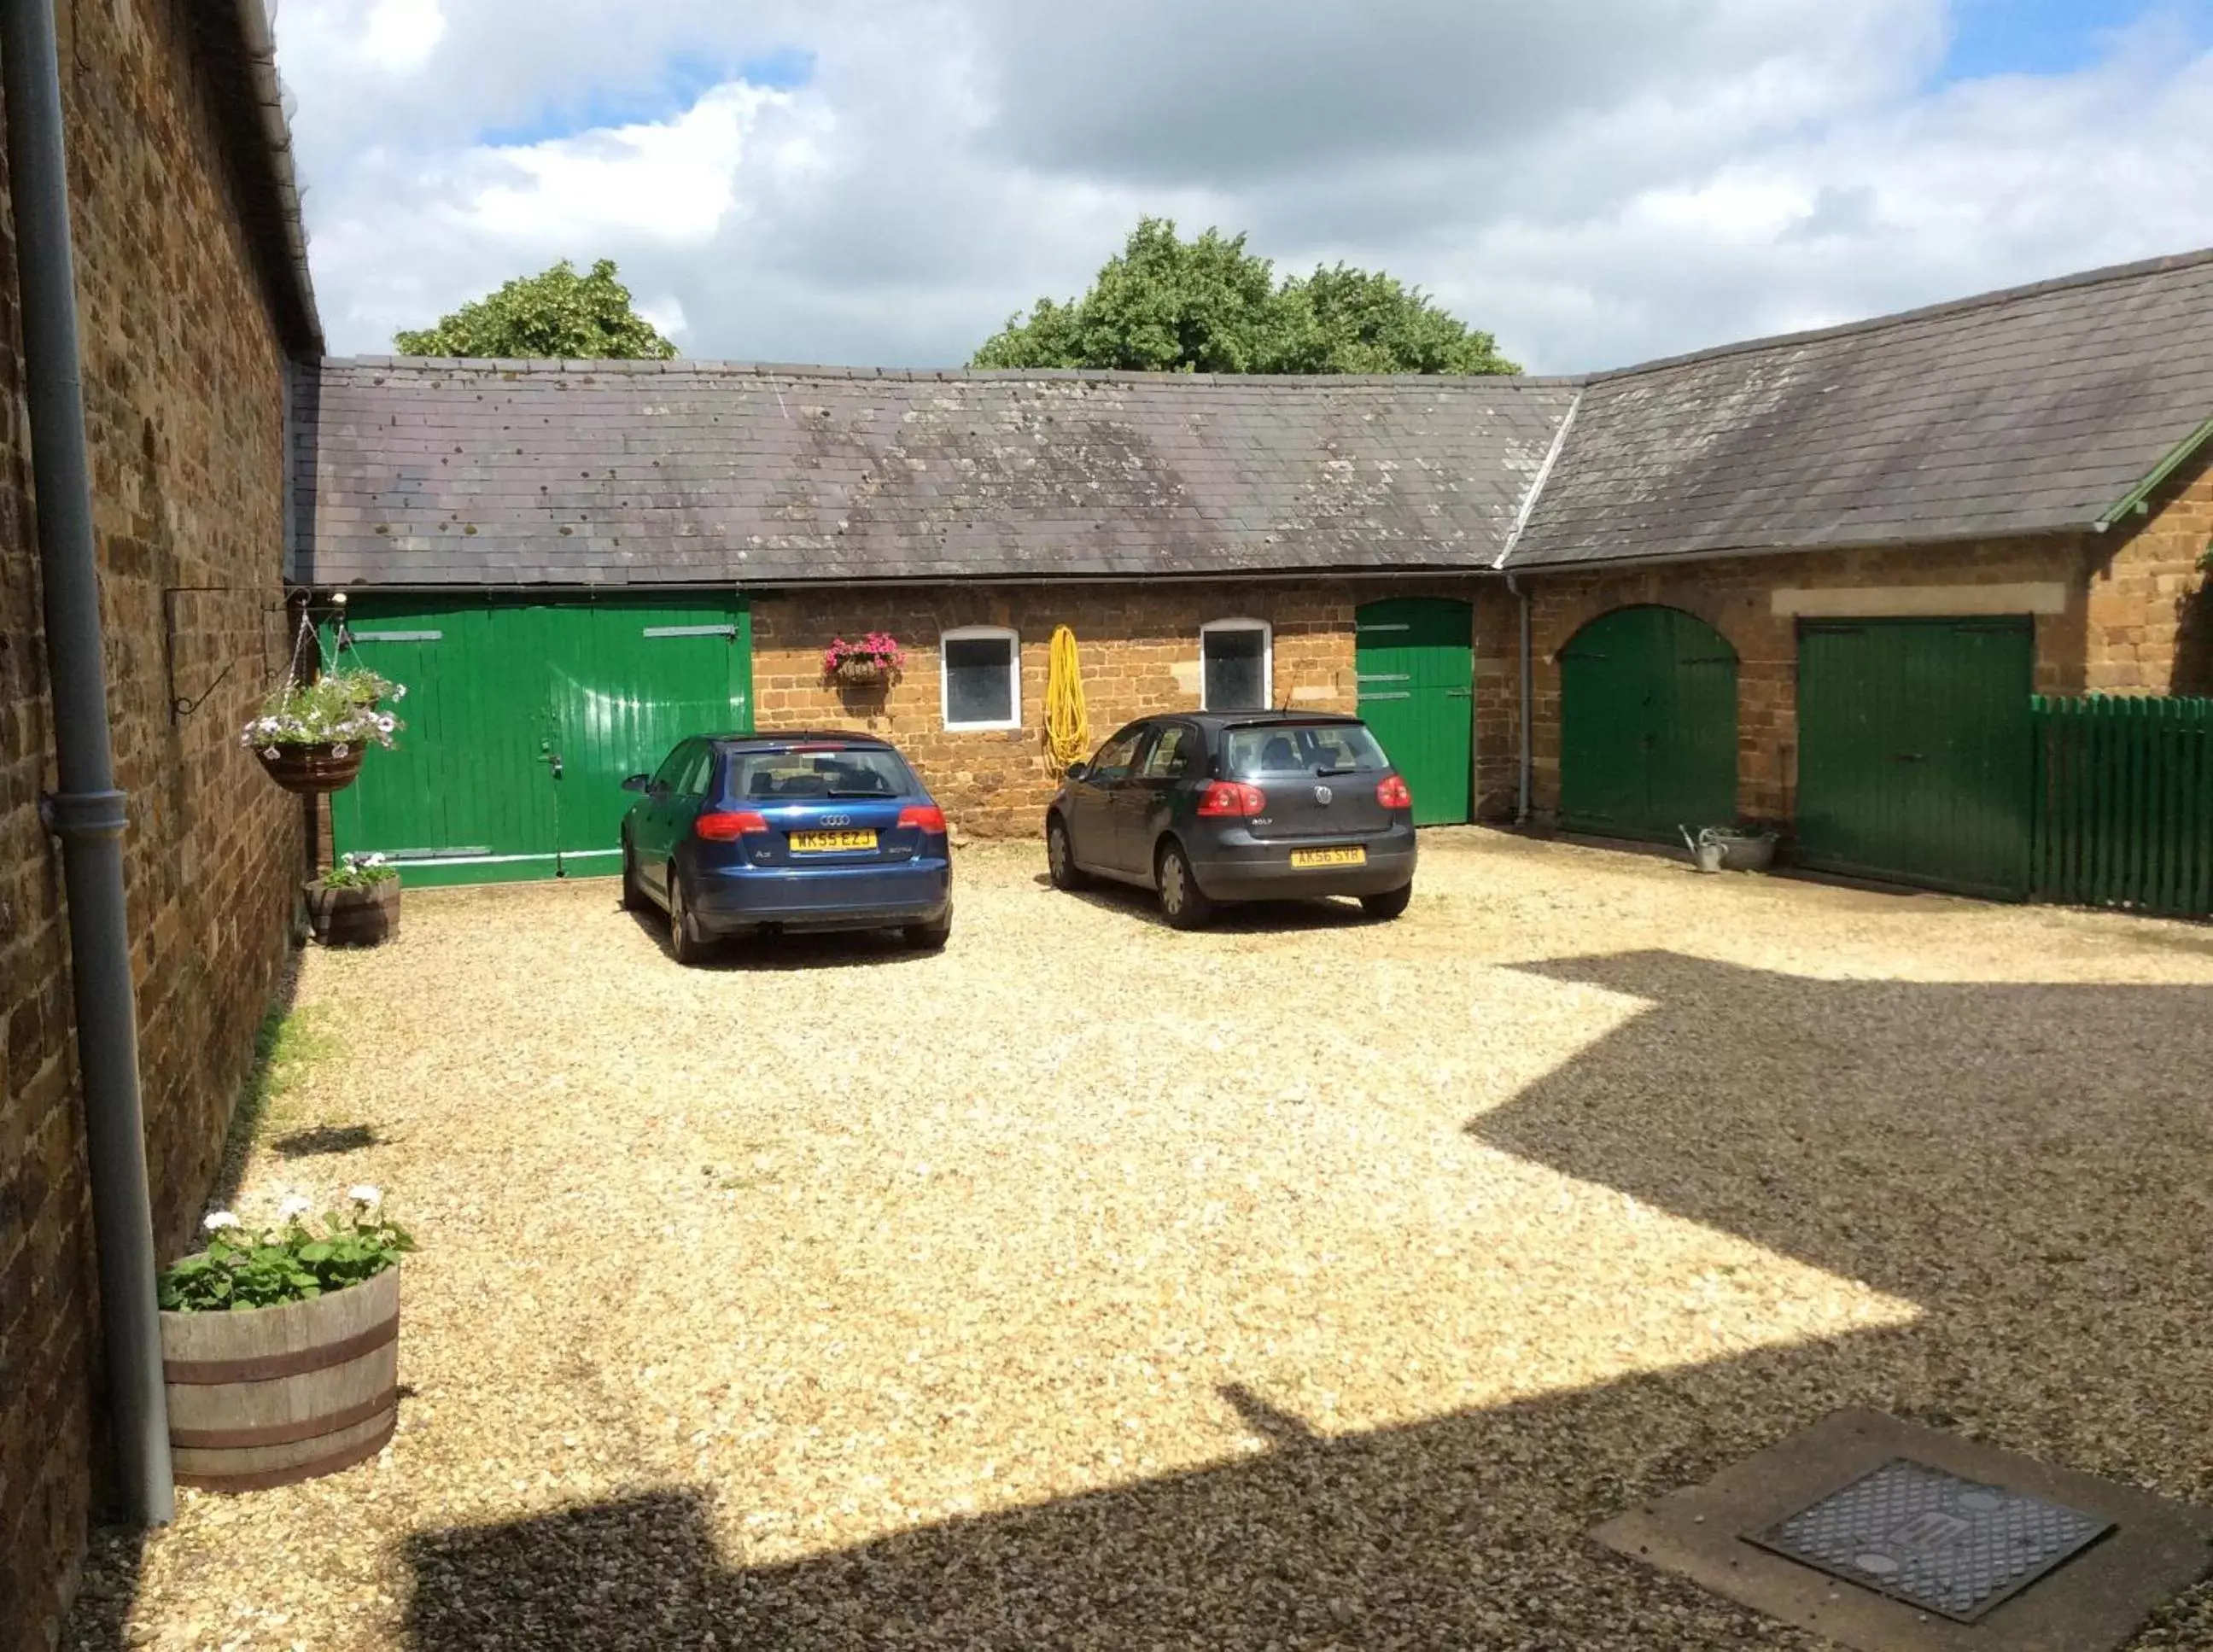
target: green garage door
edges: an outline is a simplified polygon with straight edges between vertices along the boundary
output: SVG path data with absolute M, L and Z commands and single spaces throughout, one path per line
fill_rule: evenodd
M 1819 869 L 1997 898 L 2024 898 L 2028 887 L 2033 768 L 2032 724 L 2033 622 L 2024 618 L 1802 622 L 1799 631 L 1799 775 L 1796 824 L 1800 861 Z
M 1472 819 L 1470 789 L 1473 722 L 1471 605 L 1448 599 L 1405 598 L 1363 605 L 1356 612 L 1356 667 L 1358 709 L 1412 792 L 1414 821 L 1418 826 L 1464 823 Z
M 1561 821 L 1571 830 L 1638 839 L 1675 840 L 1682 829 L 1735 823 L 1738 765 L 1736 653 L 1722 635 L 1691 613 L 1664 607 L 1640 606 L 1611 611 L 1586 625 L 1561 651 Z
M 691 594 L 566 602 L 355 596 L 347 612 L 347 643 L 362 663 L 407 686 L 397 749 L 372 752 L 357 783 L 331 799 L 337 851 L 381 851 L 401 858 L 411 884 L 466 883 L 612 873 L 619 869 L 618 826 L 631 798 L 619 789 L 625 775 L 652 769 L 682 735 L 751 728 L 749 613 L 733 594 Z

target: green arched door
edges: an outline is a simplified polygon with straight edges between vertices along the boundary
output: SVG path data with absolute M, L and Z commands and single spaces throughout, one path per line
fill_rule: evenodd
M 1624 838 L 1673 840 L 1681 828 L 1732 824 L 1735 819 L 1738 765 L 1736 653 L 1724 637 L 1692 614 L 1665 607 L 1631 607 L 1612 611 L 1587 624 L 1561 651 L 1561 820 L 1570 829 Z
M 1413 818 L 1417 826 L 1465 823 L 1472 818 L 1470 789 L 1473 722 L 1471 604 L 1448 598 L 1410 597 L 1368 603 L 1356 610 L 1356 668 L 1358 710 L 1406 781 L 1413 797 Z

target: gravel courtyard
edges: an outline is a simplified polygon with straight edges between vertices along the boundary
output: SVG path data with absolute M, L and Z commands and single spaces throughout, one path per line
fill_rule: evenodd
M 1414 906 L 1394 924 L 1331 905 L 1247 911 L 1198 936 L 1169 931 L 1135 893 L 1055 894 L 1033 844 L 964 850 L 953 943 L 937 956 L 853 936 L 734 948 L 716 968 L 681 972 L 606 882 L 411 894 L 393 945 L 303 960 L 299 1015 L 323 1052 L 265 1121 L 243 1203 L 376 1181 L 424 1247 L 405 1269 L 400 1431 L 380 1460 L 324 1481 L 235 1499 L 184 1492 L 177 1523 L 149 1542 L 104 1540 L 65 1643 L 82 1648 L 1151 1649 L 1813 1649 L 1824 1644 L 1597 1550 L 1587 1528 L 1847 1405 L 1868 1405 L 2189 1499 L 2213 1495 L 2213 930 L 2116 917 L 1691 873 L 1670 861 L 1466 830 L 1428 834 Z M 2141 1636 L 2138 1647 L 2213 1645 L 2213 1600 L 2202 1590 Z

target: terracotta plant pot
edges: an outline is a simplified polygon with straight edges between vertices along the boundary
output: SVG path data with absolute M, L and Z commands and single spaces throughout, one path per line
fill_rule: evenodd
M 399 1283 L 396 1266 L 357 1285 L 306 1301 L 239 1312 L 162 1313 L 160 1316 L 171 1444 L 178 1484 L 236 1492 L 279 1485 L 335 1472 L 373 1456 L 390 1438 L 396 1423 Z
M 397 931 L 400 912 L 400 880 L 393 877 L 373 884 L 354 887 L 329 887 L 318 879 L 305 885 L 311 930 L 315 940 L 332 946 L 367 946 L 379 944 Z
M 882 681 L 888 674 L 888 668 L 882 660 L 863 657 L 851 657 L 840 661 L 836 672 L 842 680 L 853 684 L 874 684 Z
M 337 756 L 332 743 L 308 745 L 281 745 L 256 750 L 257 757 L 270 777 L 284 789 L 301 795 L 320 795 L 338 791 L 351 784 L 357 777 L 367 748 L 365 743 L 351 744 L 344 756 Z

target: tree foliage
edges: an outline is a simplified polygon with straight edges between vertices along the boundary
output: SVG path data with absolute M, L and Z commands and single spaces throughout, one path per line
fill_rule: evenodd
M 394 347 L 403 354 L 434 357 L 591 359 L 627 358 L 668 359 L 678 354 L 674 346 L 632 309 L 631 291 L 618 280 L 615 262 L 600 259 L 582 277 L 565 259 L 539 275 L 513 279 L 486 297 L 465 304 L 428 329 L 397 332 Z
M 1338 265 L 1277 281 L 1271 261 L 1246 251 L 1246 235 L 1226 237 L 1212 228 L 1191 241 L 1180 239 L 1172 219 L 1144 218 L 1082 296 L 1062 303 L 1041 298 L 1026 319 L 1018 314 L 978 351 L 971 365 L 990 369 L 1077 368 L 1226 373 L 1510 374 L 1521 369 L 1497 352 L 1495 338 L 1436 308 L 1426 295 L 1385 273 Z

